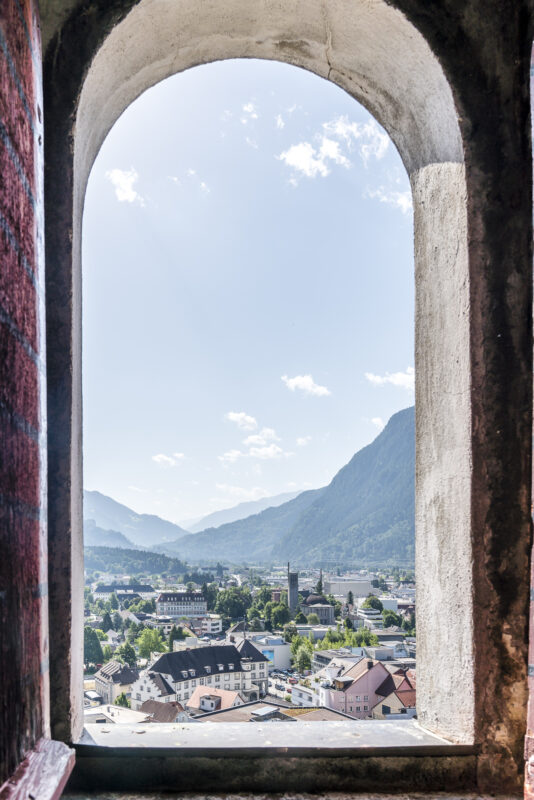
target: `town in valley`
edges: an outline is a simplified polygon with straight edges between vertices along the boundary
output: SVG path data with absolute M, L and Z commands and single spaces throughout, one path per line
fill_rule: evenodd
M 133 724 L 191 722 L 408 720 L 416 716 L 415 574 L 408 568 L 294 568 L 290 565 L 224 565 L 220 563 L 192 566 L 159 554 L 138 552 L 138 562 L 131 558 L 137 551 L 94 547 L 87 553 L 84 622 L 84 724 Z

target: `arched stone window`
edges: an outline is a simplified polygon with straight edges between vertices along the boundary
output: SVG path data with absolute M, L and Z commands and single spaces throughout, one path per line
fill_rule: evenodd
M 81 222 L 86 181 L 98 149 L 116 119 L 135 97 L 159 80 L 189 67 L 219 59 L 252 57 L 279 60 L 302 67 L 338 84 L 370 110 L 395 142 L 410 177 L 414 202 L 416 313 L 416 563 L 418 598 L 418 717 L 422 726 L 460 745 L 475 746 L 479 786 L 516 786 L 525 720 L 528 579 L 531 381 L 529 257 L 531 244 L 524 189 L 515 190 L 497 163 L 502 158 L 519 165 L 526 161 L 524 125 L 501 121 L 499 104 L 513 91 L 497 80 L 487 94 L 485 111 L 477 104 L 485 66 L 477 64 L 479 84 L 473 85 L 462 59 L 471 44 L 459 22 L 409 3 L 297 0 L 291 2 L 141 0 L 137 4 L 109 3 L 89 14 L 73 14 L 47 52 L 45 80 L 49 467 L 50 585 L 52 618 L 70 607 L 70 624 L 51 628 L 51 715 L 54 735 L 69 741 L 81 733 L 82 534 L 81 511 Z M 484 114 L 502 125 L 491 131 Z M 396 6 L 411 7 L 412 22 Z M 519 96 L 526 79 L 522 72 L 517 79 Z

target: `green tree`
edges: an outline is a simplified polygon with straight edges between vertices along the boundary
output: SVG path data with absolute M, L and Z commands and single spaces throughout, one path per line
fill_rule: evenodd
M 305 615 L 300 610 L 295 617 L 295 622 L 298 624 L 305 624 L 307 623 L 307 619 Z
M 255 632 L 263 630 L 261 622 L 259 618 L 253 618 L 250 622 L 248 626 L 249 630 Z
M 310 613 L 307 618 L 307 623 L 311 625 L 315 625 L 319 624 L 319 619 L 318 615 L 314 613 Z
M 162 638 L 160 631 L 156 629 L 145 628 L 136 642 L 138 647 L 140 657 L 142 658 L 149 659 L 152 652 L 166 652 L 166 645 Z
M 344 622 L 345 627 L 349 630 L 351 630 L 353 629 L 353 625 L 352 621 L 348 618 L 346 618 Z
M 103 630 L 96 628 L 98 629 L 94 629 L 95 633 L 100 641 L 107 641 L 107 635 Z
M 123 691 L 122 693 L 118 695 L 115 701 L 115 705 L 122 706 L 120 707 L 130 708 L 131 706 L 130 700 L 126 697 L 126 695 Z
M 169 652 L 173 652 L 173 641 L 179 641 L 184 640 L 186 637 L 182 627 L 173 625 L 169 634 L 168 643 Z
M 291 623 L 284 626 L 283 630 L 284 640 L 287 642 L 291 642 L 298 635 L 296 627 L 294 624 Z
M 396 613 L 389 609 L 383 609 L 382 614 L 385 628 L 393 626 L 402 626 L 402 618 Z
M 280 603 L 273 608 L 271 614 L 271 620 L 273 628 L 281 628 L 285 624 L 289 622 L 291 617 L 289 609 L 287 605 Z
M 261 613 L 258 607 L 254 605 L 249 608 L 247 612 L 247 616 L 248 620 L 259 619 L 261 618 Z
M 383 605 L 379 598 L 375 596 L 370 594 L 362 603 L 361 607 L 367 609 L 373 609 L 377 610 L 381 612 L 383 609 Z
M 107 663 L 109 661 L 113 658 L 113 653 L 110 645 L 106 644 L 102 649 L 103 655 L 103 663 Z
M 254 603 L 258 608 L 262 609 L 267 602 L 271 601 L 272 597 L 272 590 L 267 586 L 262 586 L 259 591 L 254 598 Z
M 120 609 L 119 608 L 119 603 L 118 598 L 115 592 L 113 592 L 110 597 L 110 601 L 111 609 L 116 610 Z
M 252 598 L 249 589 L 245 587 L 232 587 L 223 590 L 218 593 L 215 610 L 218 613 L 233 620 L 243 618 L 247 610 L 252 604 Z
M 112 618 L 112 626 L 115 631 L 120 631 L 123 627 L 123 620 L 119 612 L 115 611 Z
M 321 573 L 318 581 L 315 587 L 314 592 L 319 595 L 323 595 L 323 588 L 322 573 Z
M 118 648 L 117 653 L 124 662 L 126 664 L 131 667 L 135 667 L 137 663 L 137 657 L 134 649 L 132 645 L 127 641 Z
M 84 626 L 84 662 L 94 664 L 103 663 L 103 654 L 100 642 L 95 630 L 88 626 Z
M 296 654 L 294 663 L 297 670 L 301 673 L 307 670 L 311 669 L 311 659 L 310 654 L 308 650 L 305 646 L 300 646 Z
M 349 591 L 347 595 L 347 603 L 350 607 L 351 606 L 354 604 L 354 599 L 353 592 L 351 591 Z
M 102 619 L 102 630 L 106 632 L 111 629 L 112 629 L 112 620 L 110 614 L 106 611 L 103 616 Z
M 202 586 L 202 591 L 203 595 L 206 600 L 207 604 L 207 611 L 213 611 L 216 605 L 218 592 L 218 585 L 215 583 L 204 583 Z

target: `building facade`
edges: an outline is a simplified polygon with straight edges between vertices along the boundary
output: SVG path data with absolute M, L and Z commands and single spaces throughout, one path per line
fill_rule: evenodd
M 201 592 L 164 592 L 159 594 L 156 600 L 156 614 L 173 618 L 203 616 L 207 614 L 207 602 Z

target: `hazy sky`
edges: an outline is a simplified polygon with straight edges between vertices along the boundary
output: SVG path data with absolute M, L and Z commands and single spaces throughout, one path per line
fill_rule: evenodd
M 86 195 L 83 244 L 84 335 L 84 467 L 86 488 L 99 490 L 141 512 L 154 513 L 177 522 L 261 496 L 325 485 L 357 450 L 372 440 L 392 413 L 413 403 L 413 226 L 409 181 L 394 145 L 370 115 L 341 89 L 309 73 L 283 64 L 249 60 L 224 62 L 192 69 L 155 86 L 130 106 L 111 131 L 94 165 Z

